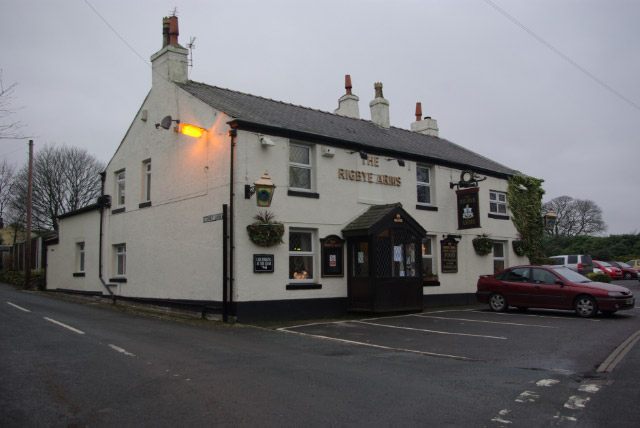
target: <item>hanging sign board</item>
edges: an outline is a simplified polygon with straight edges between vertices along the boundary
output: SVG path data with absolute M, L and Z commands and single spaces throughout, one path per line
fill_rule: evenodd
M 331 235 L 321 240 L 321 260 L 322 266 L 321 273 L 322 277 L 344 277 L 344 241 L 339 237 L 335 235 Z
M 458 229 L 463 229 L 480 228 L 479 201 L 479 188 L 478 187 L 456 191 L 457 197 L 457 205 Z
M 458 273 L 458 258 L 457 241 L 452 238 L 447 238 L 441 241 L 441 273 Z
M 254 262 L 254 273 L 274 273 L 274 254 L 253 254 Z

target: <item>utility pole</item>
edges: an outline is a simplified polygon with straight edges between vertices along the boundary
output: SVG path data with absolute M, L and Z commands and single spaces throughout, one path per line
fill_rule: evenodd
M 26 231 L 25 254 L 25 285 L 27 289 L 31 288 L 31 233 L 32 211 L 32 188 L 33 166 L 33 140 L 29 140 L 29 155 L 27 199 L 27 220 Z

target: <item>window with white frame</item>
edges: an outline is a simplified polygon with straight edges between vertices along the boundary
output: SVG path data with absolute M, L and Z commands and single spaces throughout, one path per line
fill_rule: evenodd
M 76 243 L 76 272 L 80 273 L 84 273 L 85 271 L 85 243 L 83 242 L 80 242 Z
M 151 161 L 150 159 L 143 162 L 143 202 L 147 202 L 151 201 Z
M 493 214 L 502 215 L 507 215 L 507 198 L 505 192 L 494 191 L 490 191 L 490 207 L 489 212 Z
M 125 205 L 125 171 L 123 170 L 116 173 L 116 206 L 120 207 Z
M 115 258 L 115 277 L 126 277 L 126 244 L 119 244 L 114 246 Z
M 431 168 L 424 166 L 416 166 L 417 186 L 417 200 L 418 204 L 428 205 L 432 205 L 431 172 Z
M 314 235 L 313 231 L 292 229 L 289 233 L 289 280 L 292 282 L 314 282 Z
M 312 152 L 311 147 L 297 144 L 289 144 L 289 187 L 294 190 L 311 191 L 312 189 Z
M 498 272 L 506 268 L 505 251 L 505 242 L 494 242 L 493 249 L 493 253 L 494 273 Z
M 428 281 L 437 281 L 438 279 L 436 258 L 435 257 L 435 237 L 431 236 L 428 236 L 422 240 L 422 272 L 423 280 Z

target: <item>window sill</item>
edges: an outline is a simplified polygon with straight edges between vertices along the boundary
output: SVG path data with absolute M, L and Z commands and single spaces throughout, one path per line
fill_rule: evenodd
M 438 211 L 438 207 L 434 206 L 422 205 L 417 204 L 419 205 L 416 205 L 416 209 L 420 210 L 431 211 Z
M 147 201 L 147 202 L 140 203 L 139 206 L 140 209 L 152 206 L 152 202 L 151 201 Z
M 300 191 L 288 190 L 288 196 L 304 197 L 308 198 L 319 199 L 319 194 L 314 192 L 308 192 Z
M 127 281 L 128 280 L 124 277 L 114 277 L 109 279 L 109 282 L 118 283 L 126 283 Z
M 74 272 L 73 275 L 73 277 L 85 277 L 85 272 Z
M 125 212 L 125 207 L 120 207 L 122 208 L 113 209 L 111 212 L 112 215 L 121 213 Z
M 509 220 L 510 218 L 510 216 L 506 215 L 502 215 L 489 213 L 488 216 L 489 218 L 501 220 Z
M 292 284 L 287 284 L 286 289 L 289 290 L 307 290 L 318 289 L 322 289 L 322 284 L 308 283 L 290 283 Z

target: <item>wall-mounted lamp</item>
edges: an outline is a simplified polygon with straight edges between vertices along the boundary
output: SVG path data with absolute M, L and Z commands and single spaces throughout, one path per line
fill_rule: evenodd
M 161 127 L 166 130 L 169 130 L 172 122 L 177 122 L 175 123 L 180 124 L 180 120 L 175 120 L 170 116 L 165 116 L 160 123 L 156 123 L 155 126 L 157 130 Z
M 396 160 L 399 166 L 404 167 L 405 165 L 405 161 L 403 159 L 387 158 L 385 159 L 388 161 Z
M 175 128 L 176 132 L 179 132 L 185 135 L 197 138 L 203 137 L 202 136 L 205 131 L 205 129 L 192 125 L 188 124 L 185 124 L 181 123 Z
M 365 152 L 361 150 L 359 153 L 361 159 L 366 160 L 368 158 L 368 154 Z
M 551 209 L 543 216 L 544 222 L 544 227 L 546 230 L 553 231 L 557 223 L 558 217 L 558 215 Z
M 245 199 L 250 199 L 253 194 L 257 194 L 257 206 L 262 207 L 270 207 L 273 196 L 274 191 L 276 187 L 268 175 L 268 171 L 265 171 L 264 175 L 258 180 L 254 182 L 254 186 L 245 185 Z

